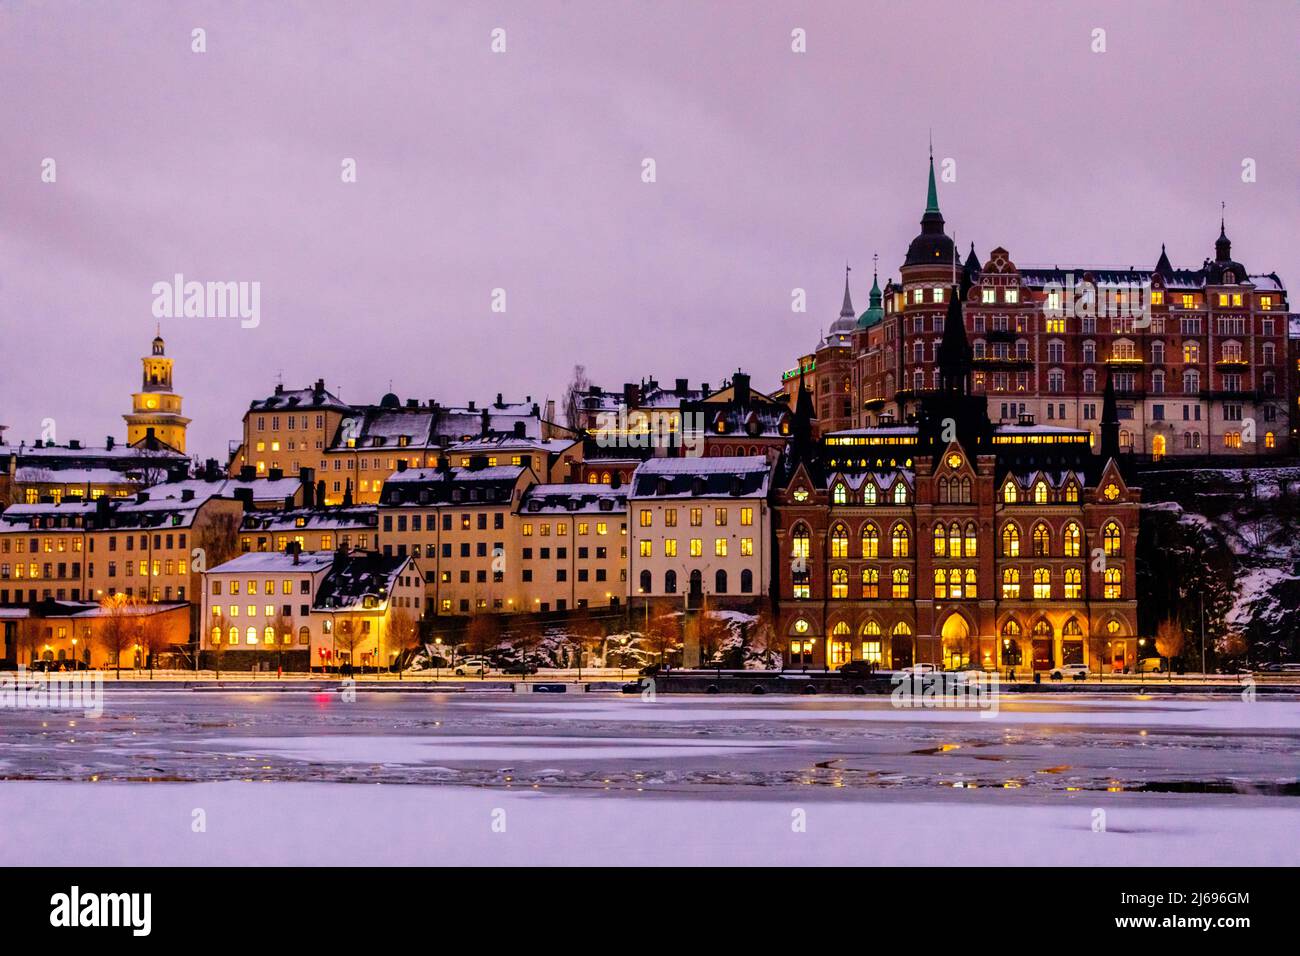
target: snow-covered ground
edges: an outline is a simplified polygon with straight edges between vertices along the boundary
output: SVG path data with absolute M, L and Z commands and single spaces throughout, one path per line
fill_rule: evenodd
M 1300 701 L 1094 695 L 1014 695 L 989 719 L 975 711 L 895 709 L 886 698 L 625 697 L 596 695 L 553 700 L 496 693 L 445 695 L 361 692 L 352 704 L 334 694 L 285 692 L 109 692 L 102 718 L 38 711 L 0 711 L 0 864 L 212 864 L 415 863 L 496 864 L 670 863 L 1079 864 L 1296 864 L 1300 852 Z
M 1295 865 L 1300 810 L 1262 807 L 1226 813 L 1209 806 L 1122 806 L 1096 795 L 1053 806 L 958 801 L 861 803 L 793 800 L 671 799 L 643 794 L 614 799 L 525 791 L 303 783 L 277 786 L 229 782 L 186 785 L 0 783 L 6 834 L 0 844 L 0 865 L 518 865 L 701 865 L 720 864 L 817 865 Z M 85 823 L 50 837 L 54 821 L 75 821 Z

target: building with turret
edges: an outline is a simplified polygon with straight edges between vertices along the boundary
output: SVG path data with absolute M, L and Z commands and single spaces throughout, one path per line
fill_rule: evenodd
M 940 301 L 944 303 L 938 324 L 925 324 L 936 333 L 933 384 L 916 390 L 905 422 L 893 420 L 815 435 L 813 397 L 802 383 L 797 393 L 791 446 L 774 479 L 776 625 L 789 667 L 834 669 L 853 659 L 895 668 L 923 662 L 949 669 L 972 667 L 1016 671 L 1023 677 L 1078 662 L 1106 672 L 1130 670 L 1142 653 L 1144 639 L 1137 630 L 1134 558 L 1140 495 L 1122 472 L 1116 394 L 1107 382 L 1098 450 L 1086 428 L 1036 423 L 1028 415 L 1009 423 L 993 421 L 975 389 L 978 367 L 967 334 L 959 282 L 944 288 L 930 262 L 952 251 L 934 232 L 923 232 L 908 255 L 923 293 L 917 304 L 928 321 Z
M 142 358 L 142 389 L 133 395 L 131 413 L 124 415 L 128 430 L 126 443 L 133 446 L 152 438 L 178 452 L 185 453 L 186 428 L 190 420 L 182 415 L 182 397 L 173 390 L 173 361 L 165 355 L 165 343 L 159 332 L 151 342 L 151 354 Z
M 1234 256 L 1224 219 L 1210 257 L 1196 269 L 1174 268 L 1163 245 L 1153 266 L 1021 265 L 1000 245 L 981 258 L 971 243 L 964 260 L 946 229 L 931 156 L 925 210 L 895 280 L 890 278 L 846 339 L 839 319 L 816 350 L 783 376 L 784 390 L 792 397 L 800 368 L 811 374 L 817 428 L 822 434 L 852 427 L 914 421 L 925 397 L 940 388 L 939 355 L 949 297 L 960 298 L 972 360 L 971 395 L 987 398 L 990 417 L 1008 425 L 1022 420 L 1086 430 L 1094 443 L 1100 439 L 1102 393 L 1108 380 L 1115 390 L 1119 448 L 1141 460 L 1157 461 L 1170 456 L 1250 457 L 1279 455 L 1291 449 L 1287 351 L 1288 306 L 1285 287 L 1275 272 L 1255 273 Z

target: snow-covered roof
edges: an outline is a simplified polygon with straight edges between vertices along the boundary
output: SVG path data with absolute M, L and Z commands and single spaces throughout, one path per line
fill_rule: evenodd
M 528 489 L 520 502 L 520 511 L 528 513 L 562 512 L 567 513 L 600 512 L 607 513 L 625 511 L 629 490 L 625 487 L 614 489 L 607 485 L 586 483 L 564 483 L 560 484 L 537 484 Z
M 374 504 L 355 506 L 328 506 L 317 508 L 246 512 L 244 516 L 240 531 L 290 532 L 305 530 L 331 531 L 374 528 L 378 525 L 377 508 Z
M 261 574 L 280 573 L 313 573 L 329 568 L 333 563 L 336 555 L 335 551 L 305 551 L 295 556 L 281 551 L 269 552 L 246 552 L 211 569 L 206 573 L 238 574 L 257 573 Z

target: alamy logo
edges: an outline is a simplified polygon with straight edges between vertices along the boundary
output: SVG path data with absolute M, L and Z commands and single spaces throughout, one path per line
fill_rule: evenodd
M 153 296 L 152 314 L 156 318 L 239 318 L 242 328 L 256 328 L 260 323 L 260 281 L 186 281 L 183 275 L 178 273 L 169 281 L 157 281 L 151 289 Z
M 608 412 L 597 414 L 595 433 L 597 445 L 602 448 L 682 448 L 687 457 L 697 457 L 703 454 L 704 436 L 704 414 L 697 412 L 684 412 L 680 414 L 680 428 L 677 415 L 656 414 L 652 416 L 638 410 L 621 409 L 617 412 Z
M 902 672 L 892 676 L 891 705 L 897 708 L 939 708 L 978 709 L 980 718 L 993 718 L 999 713 L 1000 676 L 995 672 L 966 671 L 962 672 Z
M 56 673 L 47 675 L 39 672 L 30 673 L 21 664 L 15 673 L 0 673 L 0 709 L 39 710 L 81 710 L 86 718 L 97 718 L 103 714 L 103 673 L 98 671 L 87 673 Z
M 1137 282 L 1106 283 L 1100 286 L 1093 282 L 1076 279 L 1073 273 L 1066 273 L 1064 284 L 1054 280 L 1045 284 L 1044 314 L 1050 319 L 1071 318 L 1085 319 L 1106 318 L 1132 318 L 1134 328 L 1146 328 L 1151 322 L 1152 289 L 1150 285 Z
M 75 884 L 68 893 L 56 893 L 51 898 L 50 924 L 54 927 L 66 928 L 85 927 L 129 927 L 136 937 L 148 936 L 151 931 L 151 893 L 82 893 Z

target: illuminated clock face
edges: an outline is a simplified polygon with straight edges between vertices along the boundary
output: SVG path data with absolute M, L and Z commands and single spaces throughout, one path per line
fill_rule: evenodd
M 956 469 L 960 467 L 962 463 L 962 459 L 960 455 L 955 453 L 953 453 L 948 456 L 947 461 L 948 466 L 953 469 Z
M 1110 483 L 1105 488 L 1103 492 L 1105 499 L 1113 501 L 1119 496 L 1119 490 L 1114 483 Z
M 793 495 L 795 501 L 800 503 L 804 502 L 808 499 L 809 493 L 806 489 L 800 488 L 795 491 Z
M 800 618 L 795 622 L 795 632 L 802 634 L 807 633 L 809 626 L 808 622 L 804 619 Z

